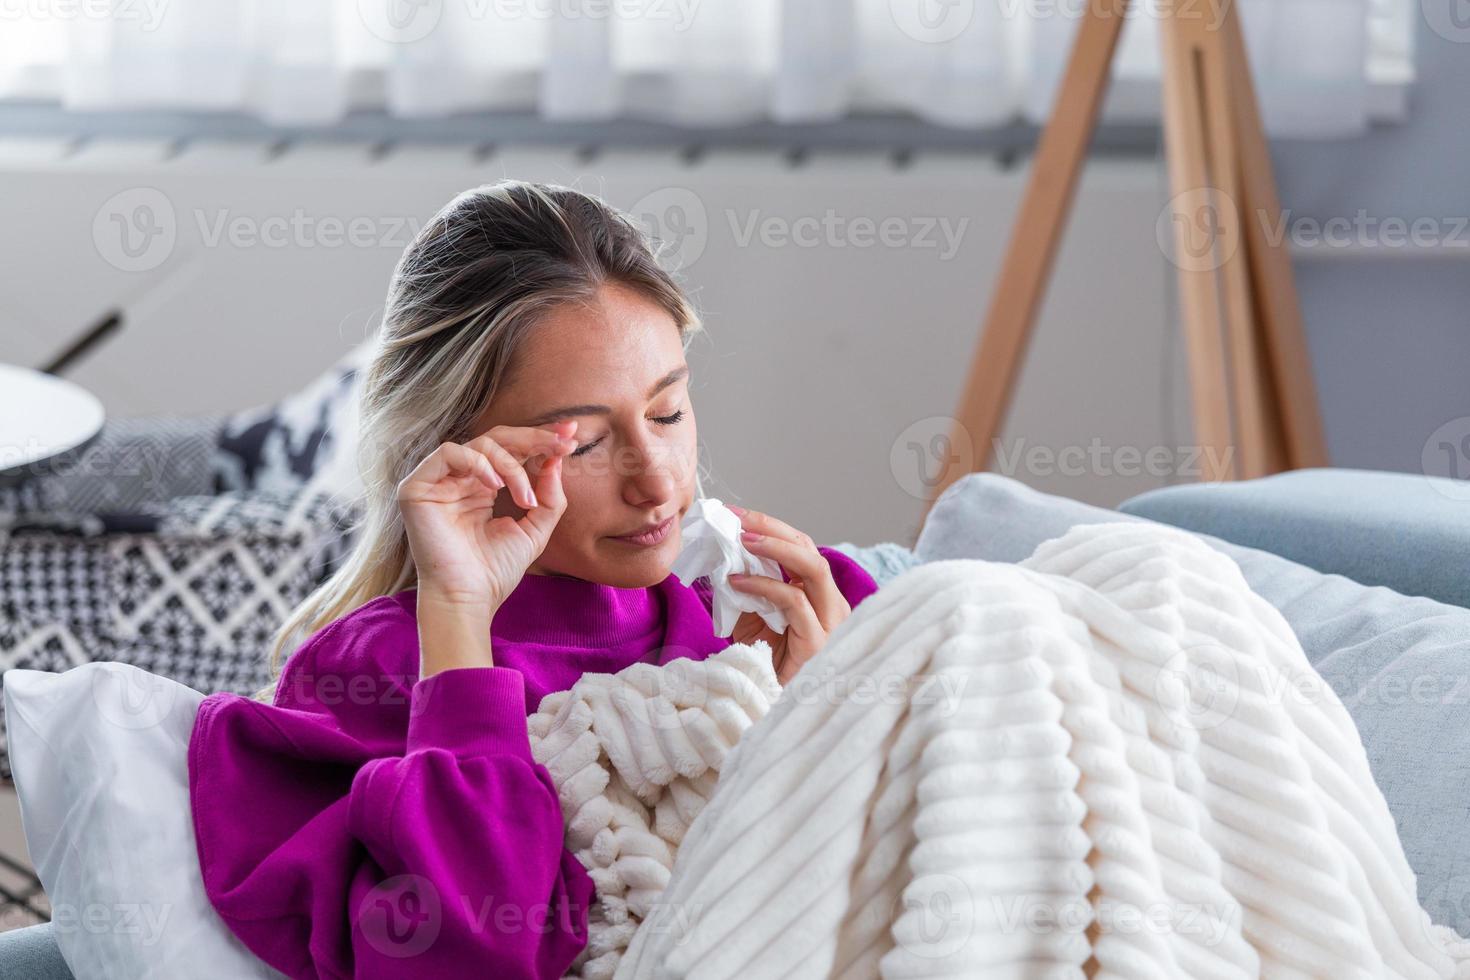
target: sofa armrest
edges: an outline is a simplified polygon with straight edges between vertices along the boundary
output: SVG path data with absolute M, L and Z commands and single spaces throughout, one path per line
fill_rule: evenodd
M 1242 482 L 1182 485 L 1151 491 L 1124 502 L 1118 510 L 1280 555 L 1321 572 L 1342 575 L 1364 584 L 1385 586 L 1406 595 L 1423 596 L 1461 607 L 1470 607 L 1470 577 L 1464 573 L 1464 556 L 1470 552 L 1470 481 L 1410 474 L 1333 468 L 1294 471 Z

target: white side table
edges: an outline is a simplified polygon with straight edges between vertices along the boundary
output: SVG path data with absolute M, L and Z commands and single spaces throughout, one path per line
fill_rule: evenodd
M 53 470 L 56 466 L 78 455 L 100 434 L 105 417 L 102 405 L 94 395 L 72 382 L 31 369 L 0 363 L 0 486 L 14 485 L 34 475 Z

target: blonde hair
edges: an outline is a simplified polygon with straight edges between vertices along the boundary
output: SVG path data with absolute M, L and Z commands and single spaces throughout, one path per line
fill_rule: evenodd
M 397 486 L 426 455 L 445 441 L 464 442 L 480 433 L 469 431 L 504 381 L 516 350 L 544 315 L 562 304 L 589 300 L 605 283 L 628 287 L 664 309 L 676 323 L 685 346 L 701 326 L 695 310 L 671 275 L 659 265 L 653 243 L 630 219 L 596 198 L 570 188 L 519 181 L 504 181 L 462 192 L 423 227 L 401 257 L 392 276 L 376 350 L 363 375 L 359 392 L 360 440 L 356 451 L 364 489 L 352 550 L 338 569 L 285 618 L 272 640 L 267 664 L 270 684 L 252 698 L 273 703 L 285 653 L 296 642 L 377 597 L 416 587 L 416 573 L 397 500 Z

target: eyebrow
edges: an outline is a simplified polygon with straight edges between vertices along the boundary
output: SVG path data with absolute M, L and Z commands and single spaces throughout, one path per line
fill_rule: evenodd
M 585 415 L 607 415 L 613 411 L 611 406 L 600 404 L 580 404 L 561 408 L 545 413 L 526 423 L 527 426 L 540 426 L 568 418 Z M 660 392 L 689 374 L 689 368 L 687 364 L 671 371 L 663 377 L 649 390 L 647 398 L 651 400 Z

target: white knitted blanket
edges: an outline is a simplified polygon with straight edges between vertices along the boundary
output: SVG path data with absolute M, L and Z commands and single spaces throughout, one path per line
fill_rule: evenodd
M 708 660 L 585 677 L 573 690 L 549 697 L 532 721 L 533 749 L 561 787 L 569 843 L 599 884 L 591 942 L 572 975 L 615 978 L 1034 977 L 1470 977 L 1470 944 L 1430 920 L 1415 898 L 1415 880 L 1349 714 L 1314 671 L 1280 613 L 1250 591 L 1233 562 L 1188 534 L 1157 526 L 1129 523 L 1077 527 L 1018 565 L 953 560 L 914 567 L 864 602 L 784 691 L 775 685 L 765 645 L 733 647 Z
M 528 721 L 533 757 L 547 767 L 557 788 L 566 826 L 566 845 L 588 870 L 598 892 L 589 922 L 590 942 L 566 976 L 602 980 L 612 977 L 623 951 L 668 884 L 678 848 L 688 828 L 712 795 L 724 762 L 749 726 L 764 715 L 783 691 L 774 674 L 770 646 L 759 640 L 755 645 L 735 644 L 701 662 L 682 657 L 661 667 L 640 662 L 615 674 L 586 674 L 569 690 L 548 694 Z

